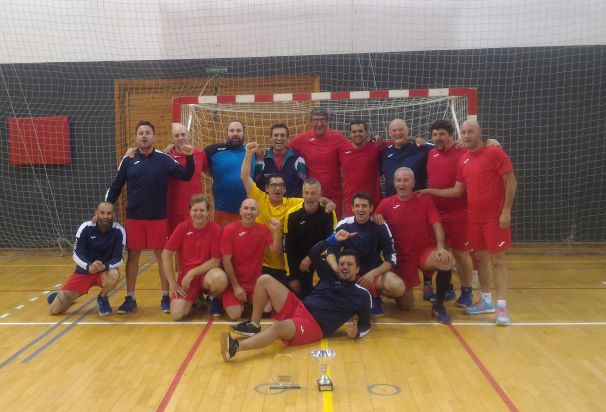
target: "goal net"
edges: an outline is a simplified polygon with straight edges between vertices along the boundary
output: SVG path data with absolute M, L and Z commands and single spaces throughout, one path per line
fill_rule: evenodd
M 445 119 L 454 123 L 457 134 L 461 123 L 468 118 L 476 118 L 476 90 L 471 88 L 435 89 L 378 91 L 299 93 L 286 93 L 267 95 L 208 96 L 180 97 L 174 99 L 173 121 L 183 123 L 189 129 L 192 142 L 196 147 L 204 147 L 208 145 L 225 142 L 227 126 L 234 120 L 240 120 L 246 127 L 245 141 L 250 142 L 255 141 L 265 148 L 270 145 L 270 129 L 273 124 L 283 123 L 288 126 L 291 138 L 304 131 L 309 129 L 309 113 L 312 108 L 319 107 L 326 109 L 329 114 L 329 127 L 349 137 L 349 123 L 354 120 L 363 120 L 367 125 L 370 137 L 377 135 L 388 141 L 387 129 L 391 119 L 402 118 L 407 122 L 411 137 L 421 137 L 427 139 L 430 134 L 429 126 L 436 120 Z M 205 193 L 212 198 L 210 190 L 212 179 L 205 177 Z

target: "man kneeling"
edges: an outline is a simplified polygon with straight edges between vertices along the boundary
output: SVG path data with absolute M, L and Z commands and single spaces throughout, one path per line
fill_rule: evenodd
M 114 214 L 114 206 L 108 202 L 100 202 L 97 207 L 95 213 L 96 223 L 89 221 L 82 223 L 77 232 L 74 247 L 73 258 L 77 266 L 75 271 L 64 285 L 61 291 L 53 292 L 46 298 L 50 305 L 49 311 L 51 315 L 57 315 L 65 312 L 78 297 L 87 293 L 92 286 L 98 286 L 102 288 L 97 300 L 99 315 L 104 316 L 113 313 L 108 300 L 108 293 L 116 287 L 119 277 L 118 269 L 123 263 L 123 256 L 126 240 L 124 228 L 120 224 L 113 222 Z
M 253 295 L 253 310 L 251 320 L 232 326 L 232 330 L 239 334 L 252 337 L 238 342 L 227 333 L 221 334 L 221 355 L 225 361 L 234 357 L 238 351 L 262 348 L 269 345 L 275 340 L 280 339 L 287 345 L 300 345 L 314 342 L 332 334 L 355 315 L 359 321 L 353 323 L 347 330 L 347 336 L 353 339 L 367 335 L 370 328 L 370 318 L 371 296 L 367 290 L 355 282 L 359 269 L 357 253 L 345 250 L 340 255 L 336 273 L 320 254 L 330 246 L 346 240 L 356 234 L 341 230 L 334 235 L 316 244 L 310 251 L 309 255 L 318 273 L 320 280 L 311 293 L 301 301 L 281 283 L 269 275 L 263 275 L 257 280 Z M 273 316 L 276 322 L 267 329 L 261 331 L 260 323 L 263 310 L 269 301 L 273 309 Z

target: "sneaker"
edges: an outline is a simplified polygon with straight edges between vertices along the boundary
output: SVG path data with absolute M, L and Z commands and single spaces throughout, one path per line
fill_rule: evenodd
M 382 302 L 380 297 L 372 297 L 372 301 L 371 314 L 376 317 L 380 317 L 384 315 L 382 307 Z
M 220 338 L 221 340 L 221 355 L 224 361 L 227 361 L 235 356 L 238 350 L 239 346 L 239 342 L 231 337 L 229 333 L 222 333 Z
M 212 317 L 218 317 L 222 316 L 223 310 L 222 304 L 221 300 L 217 297 L 215 298 L 209 298 L 208 300 L 209 312 Z
M 508 312 L 506 308 L 499 308 L 499 309 L 496 314 L 496 325 L 499 326 L 508 326 L 511 324 L 511 320 L 509 316 Z
M 436 298 L 436 296 L 431 285 L 425 285 L 423 289 L 423 299 L 424 301 L 428 301 L 435 302 Z
M 452 284 L 451 283 L 449 289 L 446 293 L 445 296 L 445 300 L 446 302 L 451 301 L 456 299 L 457 297 L 456 293 Z
M 124 301 L 119 307 L 117 310 L 118 315 L 119 314 L 125 314 L 133 311 L 137 308 L 137 304 L 135 298 L 134 300 L 132 296 L 126 296 Z
M 163 313 L 170 313 L 170 306 L 171 300 L 169 295 L 163 295 L 162 297 L 160 306 Z
M 97 299 L 97 303 L 99 311 L 99 315 L 101 316 L 105 316 L 110 315 L 113 313 L 107 296 L 105 297 L 98 296 Z
M 49 293 L 47 297 L 47 301 L 49 305 L 54 301 L 56 297 L 59 293 L 59 291 L 55 291 L 50 293 Z
M 471 306 L 473 302 L 473 294 L 470 292 L 462 292 L 462 293 L 458 299 L 456 300 L 455 305 L 458 307 L 465 308 Z
M 445 309 L 444 305 L 440 305 L 436 303 L 435 302 L 432 306 L 432 316 L 435 317 L 438 322 L 442 324 L 450 324 L 451 320 Z
M 493 303 L 488 303 L 484 301 L 481 297 L 479 300 L 474 303 L 470 306 L 465 308 L 465 313 L 469 315 L 487 313 L 495 313 L 495 307 Z
M 241 335 L 246 336 L 253 336 L 260 332 L 262 327 L 253 325 L 253 323 L 249 320 L 250 321 L 245 321 L 231 326 L 231 329 L 235 332 Z

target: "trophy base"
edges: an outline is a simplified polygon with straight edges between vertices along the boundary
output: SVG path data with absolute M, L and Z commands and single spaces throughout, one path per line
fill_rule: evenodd
M 322 382 L 318 381 L 318 390 L 322 392 L 323 391 L 333 391 L 333 386 L 332 382 Z

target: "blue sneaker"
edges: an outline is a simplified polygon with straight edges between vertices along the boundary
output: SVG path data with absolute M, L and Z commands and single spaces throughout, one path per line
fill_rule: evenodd
M 171 300 L 169 295 L 163 295 L 162 297 L 160 306 L 163 313 L 170 313 L 170 306 Z
M 119 314 L 125 314 L 133 311 L 137 308 L 137 304 L 135 298 L 134 300 L 132 296 L 126 296 L 124 301 L 119 307 L 117 310 L 118 315 Z
M 54 301 L 59 292 L 60 291 L 56 291 L 49 293 L 47 297 L 47 301 L 49 305 Z
M 473 303 L 473 295 L 471 291 L 467 292 L 468 291 L 463 291 L 459 298 L 456 300 L 455 305 L 458 307 L 465 308 L 471 306 Z
M 218 317 L 222 316 L 223 310 L 222 304 L 221 300 L 217 297 L 213 298 L 209 298 L 208 300 L 209 312 L 212 317 Z
M 432 306 L 432 316 L 435 317 L 438 322 L 442 324 L 450 324 L 451 320 L 445 309 L 444 305 L 439 305 L 441 304 L 434 303 Z
M 428 301 L 435 302 L 436 298 L 432 285 L 425 285 L 423 289 L 423 299 L 424 301 Z
M 382 302 L 380 297 L 373 297 L 372 300 L 371 314 L 376 317 L 380 317 L 385 315 L 384 314 L 382 308 Z
M 506 308 L 502 307 L 501 309 L 500 307 L 496 314 L 496 325 L 499 326 L 508 326 L 511 324 L 511 320 L 509 316 L 508 312 Z
M 112 309 L 109 303 L 108 297 L 101 297 L 100 294 L 97 298 L 97 303 L 99 311 L 99 315 L 101 316 L 105 316 L 110 315 L 113 313 Z
M 449 289 L 446 293 L 445 296 L 445 300 L 446 302 L 454 300 L 458 297 L 457 296 L 452 284 L 451 283 Z
M 495 313 L 495 307 L 493 303 L 489 303 L 485 302 L 481 297 L 479 300 L 474 303 L 470 306 L 465 308 L 464 312 L 469 315 L 487 313 Z

